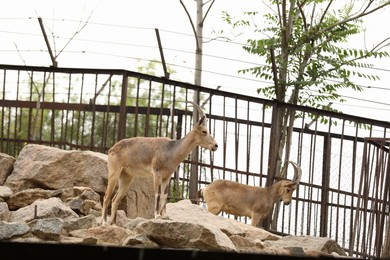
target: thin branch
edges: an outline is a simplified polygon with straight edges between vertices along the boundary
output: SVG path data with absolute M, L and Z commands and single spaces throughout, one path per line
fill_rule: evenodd
M 81 22 L 80 22 L 78 30 L 76 30 L 76 31 L 73 35 L 64 46 L 59 52 L 56 56 L 57 59 L 58 57 L 70 43 L 75 37 L 78 34 L 84 29 L 89 22 L 89 21 L 91 18 L 95 10 L 96 9 L 93 9 L 90 14 L 89 16 L 82 27 L 80 29 Z
M 202 24 L 204 24 L 204 22 L 209 12 L 215 1 L 216 0 L 212 0 L 212 2 L 209 6 L 207 10 L 205 15 L 204 16 L 202 20 Z
M 371 3 L 367 6 L 363 12 L 355 16 L 353 16 L 351 17 L 338 22 L 322 30 L 317 32 L 317 35 L 321 35 L 325 33 L 327 31 L 329 31 L 338 26 L 346 23 L 360 18 L 370 14 L 388 5 L 390 5 L 390 1 L 387 2 L 375 8 L 370 11 L 366 12 L 366 11 Z
M 190 15 L 186 7 L 182 1 L 183 0 L 180 0 L 180 2 L 184 9 L 189 19 L 195 38 L 197 47 L 198 50 L 199 48 L 199 44 L 196 30 Z
M 329 1 L 329 2 L 326 8 L 325 9 L 325 10 L 322 15 L 320 19 L 318 24 L 321 24 L 322 23 L 324 19 L 326 14 L 327 14 L 330 7 L 333 2 L 333 0 Z
M 307 24 L 307 20 L 303 10 L 302 7 L 304 4 L 305 3 L 300 4 L 298 0 L 297 3 L 297 4 L 299 11 L 301 14 L 304 25 L 305 30 L 309 29 L 308 28 Z

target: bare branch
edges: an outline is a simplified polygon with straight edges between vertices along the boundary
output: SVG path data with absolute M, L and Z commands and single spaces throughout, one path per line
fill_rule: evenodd
M 197 47 L 198 50 L 199 48 L 199 44 L 196 30 L 191 17 L 186 7 L 182 1 L 183 0 L 180 0 L 180 2 L 184 9 L 189 19 L 195 38 Z
M 78 34 L 84 29 L 89 22 L 89 21 L 91 18 L 95 10 L 96 9 L 93 9 L 82 27 L 80 28 L 81 23 L 80 21 L 79 27 L 73 35 L 64 46 L 59 52 L 56 56 L 57 59 L 58 57 L 70 43 L 76 36 Z
M 202 20 L 202 24 L 203 24 L 209 12 L 215 1 L 216 0 L 212 0 L 212 2 L 209 6 L 207 10 L 205 15 L 204 16 Z

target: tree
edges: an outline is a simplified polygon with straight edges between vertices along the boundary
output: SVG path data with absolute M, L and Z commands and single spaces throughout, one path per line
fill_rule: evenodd
M 203 4 L 203 0 L 196 0 L 197 13 L 195 25 L 190 14 L 182 0 L 180 0 L 180 3 L 183 7 L 188 17 L 194 34 L 196 45 L 195 67 L 194 84 L 199 86 L 201 85 L 202 71 L 203 40 L 203 28 L 205 20 L 209 12 L 215 1 L 216 0 L 211 0 L 206 3 L 210 3 L 204 16 L 203 15 L 203 8 L 205 4 Z M 195 166 L 191 167 L 190 186 L 189 197 L 193 200 L 195 199 L 198 188 L 198 166 L 196 162 L 199 160 L 199 148 L 197 147 L 191 152 L 191 160 L 195 162 Z M 198 104 L 200 103 L 199 93 L 194 94 L 193 101 Z M 193 114 L 194 121 L 198 120 L 198 114 L 195 108 Z
M 362 92 L 362 88 L 350 78 L 354 76 L 374 80 L 380 79 L 376 76 L 361 70 L 373 66 L 365 61 L 369 58 L 382 58 L 390 55 L 381 49 L 388 43 L 390 38 L 386 39 L 371 49 L 359 49 L 349 48 L 346 44 L 349 38 L 362 32 L 362 17 L 372 14 L 390 4 L 390 1 L 363 1 L 358 3 L 354 0 L 347 3 L 343 1 L 344 6 L 340 6 L 340 1 L 326 0 L 273 0 L 268 3 L 273 11 L 264 15 L 263 29 L 253 22 L 259 17 L 258 12 L 245 12 L 245 19 L 237 20 L 225 12 L 223 18 L 228 24 L 235 28 L 246 28 L 254 26 L 254 31 L 259 38 L 247 40 L 247 45 L 243 47 L 248 53 L 256 55 L 265 60 L 266 64 L 240 70 L 241 73 L 250 73 L 262 79 L 273 80 L 274 84 L 260 87 L 257 91 L 271 99 L 275 99 L 280 102 L 330 109 L 326 104 L 330 101 L 345 101 L 337 92 L 342 89 L 350 89 Z M 279 109 L 277 113 L 277 124 L 275 134 L 277 145 L 275 157 L 270 160 L 270 164 L 274 165 L 274 173 L 281 177 L 286 177 L 287 167 L 294 119 L 298 116 L 293 109 Z M 282 168 L 283 153 L 284 155 L 284 163 Z

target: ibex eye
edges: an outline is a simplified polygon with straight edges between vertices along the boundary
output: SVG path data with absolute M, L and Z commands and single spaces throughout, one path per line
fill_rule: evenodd
M 207 131 L 203 131 L 201 132 L 205 135 L 207 135 Z

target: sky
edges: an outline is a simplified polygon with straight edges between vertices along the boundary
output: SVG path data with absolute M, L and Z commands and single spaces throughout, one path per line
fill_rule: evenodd
M 175 71 L 170 78 L 186 82 L 193 83 L 195 42 L 189 20 L 179 0 L 144 0 L 140 1 L 112 0 L 70 0 L 66 1 L 48 0 L 12 0 L 0 8 L 0 59 L 2 64 L 50 66 L 51 62 L 37 18 L 41 17 L 52 48 L 57 57 L 58 67 L 122 69 L 137 71 L 139 67 L 153 60 L 161 60 L 157 45 L 156 30 L 158 28 L 164 52 L 165 59 L 169 67 Z M 246 75 L 239 74 L 238 70 L 254 66 L 263 62 L 257 57 L 246 53 L 242 48 L 247 38 L 252 38 L 248 31 L 236 37 L 229 33 L 230 29 L 222 20 L 222 11 L 226 11 L 234 17 L 242 17 L 242 11 L 270 12 L 270 10 L 262 1 L 256 0 L 235 1 L 231 0 L 216 0 L 211 8 L 204 25 L 204 36 L 211 39 L 218 36 L 217 31 L 223 29 L 226 35 L 230 35 L 232 42 L 227 42 L 221 39 L 205 42 L 204 49 L 202 86 L 212 88 L 221 86 L 221 90 L 262 97 L 257 92 L 257 88 L 262 85 L 272 83 Z M 380 76 L 380 81 L 372 81 L 357 79 L 356 83 L 364 87 L 364 92 L 358 93 L 350 91 L 340 92 L 347 101 L 343 104 L 336 102 L 331 106 L 348 114 L 362 116 L 384 121 L 390 121 L 390 58 L 370 60 L 374 67 L 367 72 Z M 347 44 L 355 48 L 371 48 L 376 44 L 390 36 L 390 27 L 384 23 L 390 15 L 390 6 L 364 19 L 365 32 L 351 39 Z M 195 0 L 182 0 L 195 21 L 196 10 Z M 156 76 L 163 76 L 162 66 L 156 65 Z M 388 45 L 384 50 L 390 52 Z M 355 1 L 359 5 L 363 1 Z

